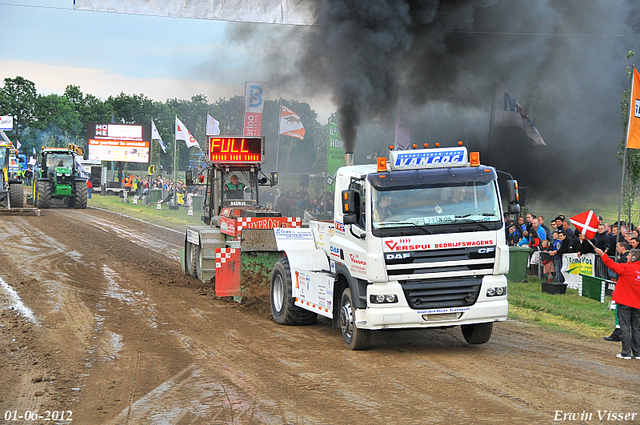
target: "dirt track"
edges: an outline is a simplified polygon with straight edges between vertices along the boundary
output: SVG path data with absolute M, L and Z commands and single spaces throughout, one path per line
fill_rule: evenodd
M 616 360 L 619 344 L 547 332 L 537 327 L 511 321 L 495 325 L 492 340 L 483 346 L 468 346 L 458 329 L 373 333 L 370 351 L 349 352 L 339 333 L 323 320 L 310 327 L 282 327 L 271 321 L 267 303 L 255 299 L 246 306 L 214 297 L 211 287 L 181 274 L 178 258 L 184 235 L 98 210 L 51 209 L 43 211 L 41 217 L 0 217 L 0 423 L 45 423 L 47 412 L 72 412 L 73 423 L 82 424 L 394 424 L 465 423 L 611 423 L 598 418 L 598 410 L 635 414 L 635 419 L 615 423 L 640 423 L 640 360 Z M 3 421 L 8 410 L 20 415 L 37 410 L 44 419 Z M 554 421 L 557 411 L 577 414 L 577 420 Z M 592 413 L 591 420 L 579 420 L 582 413 Z

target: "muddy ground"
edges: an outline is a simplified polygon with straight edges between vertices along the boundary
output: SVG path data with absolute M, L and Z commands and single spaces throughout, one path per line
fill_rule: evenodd
M 547 331 L 533 325 L 510 321 L 495 325 L 492 339 L 485 345 L 469 346 L 457 329 L 373 333 L 369 351 L 348 351 L 338 331 L 324 319 L 309 327 L 278 326 L 270 319 L 267 290 L 246 305 L 215 297 L 213 288 L 181 274 L 177 255 L 184 239 L 183 234 L 99 210 L 58 209 L 44 210 L 41 217 L 0 216 L 0 423 L 65 423 L 70 416 L 76 424 L 413 424 L 612 423 L 609 412 L 630 414 L 617 423 L 640 423 L 640 360 L 616 360 L 619 344 Z M 35 410 L 43 417 L 26 421 L 24 415 Z

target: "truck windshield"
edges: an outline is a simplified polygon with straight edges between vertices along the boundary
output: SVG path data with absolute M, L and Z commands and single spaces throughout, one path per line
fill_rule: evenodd
M 433 228 L 440 226 L 480 223 L 501 222 L 500 211 L 497 192 L 494 182 L 469 182 L 465 184 L 447 185 L 434 185 L 427 187 L 383 191 L 372 189 L 372 222 L 373 230 L 416 227 Z
M 2 167 L 5 165 L 6 155 L 7 149 L 4 147 L 0 146 L 0 167 Z

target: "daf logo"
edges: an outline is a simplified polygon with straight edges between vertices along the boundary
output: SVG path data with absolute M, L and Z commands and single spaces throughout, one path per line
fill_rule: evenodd
M 477 252 L 480 254 L 484 254 L 493 252 L 495 251 L 495 247 L 489 247 L 485 248 L 479 248 Z
M 401 259 L 410 258 L 412 255 L 412 253 L 390 253 L 385 255 L 386 260 L 397 260 Z

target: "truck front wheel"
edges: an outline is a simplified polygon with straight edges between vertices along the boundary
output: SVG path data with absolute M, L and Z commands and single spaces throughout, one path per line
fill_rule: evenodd
M 489 341 L 492 333 L 493 322 L 490 323 L 484 323 L 468 325 L 461 325 L 461 329 L 464 337 L 466 341 L 470 344 L 483 344 Z
M 276 323 L 284 325 L 307 325 L 315 323 L 317 319 L 317 314 L 299 307 L 295 305 L 292 293 L 292 281 L 290 268 L 287 258 L 282 258 L 274 265 L 270 287 L 270 293 L 271 309 L 273 318 Z
M 359 329 L 355 323 L 355 311 L 353 307 L 352 297 L 350 288 L 348 286 L 343 292 L 341 299 L 340 314 L 340 324 L 342 333 L 345 341 L 349 349 L 354 350 L 363 350 L 369 347 L 371 331 L 364 329 Z

